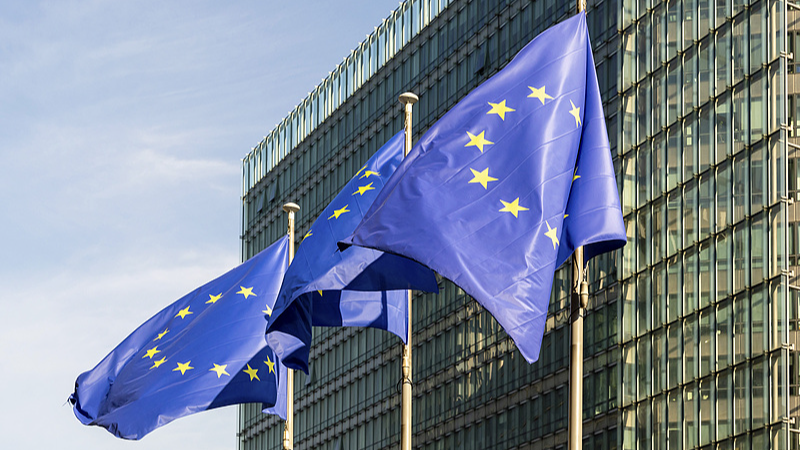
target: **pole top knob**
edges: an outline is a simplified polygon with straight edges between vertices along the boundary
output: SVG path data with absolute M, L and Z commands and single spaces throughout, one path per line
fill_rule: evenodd
M 283 205 L 283 210 L 288 213 L 294 213 L 299 211 L 300 209 L 299 205 L 295 204 L 297 203 L 290 202 Z
M 405 92 L 399 96 L 399 99 L 400 103 L 405 104 L 413 104 L 419 101 L 419 97 L 413 93 L 409 92 Z

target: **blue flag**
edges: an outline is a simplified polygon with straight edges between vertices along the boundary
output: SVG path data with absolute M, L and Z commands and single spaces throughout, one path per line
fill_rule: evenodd
M 312 326 L 349 326 L 372 327 L 387 330 L 397 335 L 405 342 L 408 328 L 407 288 L 438 293 L 435 274 L 429 269 L 411 260 L 398 256 L 360 247 L 339 251 L 337 242 L 351 234 L 384 185 L 403 159 L 404 132 L 400 132 L 391 138 L 355 175 L 320 215 L 303 238 L 293 261 L 286 274 L 267 332 L 269 344 L 288 367 L 307 371 Z
M 264 335 L 266 312 L 272 308 L 288 264 L 288 237 L 284 237 L 246 262 L 194 291 L 162 310 L 134 331 L 93 369 L 80 375 L 70 399 L 76 416 L 83 424 L 101 426 L 120 438 L 139 439 L 153 430 L 177 418 L 205 410 L 239 403 L 262 402 L 267 412 L 285 417 L 285 386 L 278 387 L 286 372 L 266 343 Z
M 342 242 L 399 254 L 420 262 L 457 284 L 489 310 L 515 342 L 529 363 L 538 360 L 555 270 L 580 246 L 585 246 L 586 258 L 624 246 L 626 239 L 602 107 L 584 14 L 579 14 L 535 37 L 504 69 L 465 97 L 421 138 L 387 184 L 351 237 Z

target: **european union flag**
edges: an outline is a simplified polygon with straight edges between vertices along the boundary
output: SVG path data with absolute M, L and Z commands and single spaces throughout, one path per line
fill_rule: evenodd
M 412 149 L 350 238 L 343 242 L 399 254 L 421 262 L 457 284 L 489 310 L 515 342 L 529 363 L 538 359 L 555 269 L 579 246 L 585 246 L 586 258 L 621 247 L 626 241 L 602 107 L 585 19 L 582 13 L 545 31 L 531 42 L 503 70 L 469 94 L 430 129 Z
M 161 311 L 134 331 L 93 369 L 80 375 L 70 399 L 76 416 L 83 424 L 101 426 L 120 438 L 139 439 L 151 431 L 177 418 L 205 410 L 239 403 L 260 402 L 271 412 L 285 417 L 285 394 L 278 387 L 286 372 L 264 340 L 265 313 L 272 308 L 288 264 L 288 237 L 284 237 L 241 265 L 190 293 Z
M 397 335 L 405 342 L 408 328 L 407 288 L 438 293 L 435 275 L 430 269 L 403 257 L 358 247 L 339 252 L 337 242 L 351 234 L 384 185 L 403 159 L 404 132 L 400 132 L 391 138 L 353 177 L 316 220 L 304 236 L 293 261 L 286 274 L 267 332 L 269 344 L 287 366 L 307 372 L 312 326 L 348 326 L 371 327 L 387 330 Z

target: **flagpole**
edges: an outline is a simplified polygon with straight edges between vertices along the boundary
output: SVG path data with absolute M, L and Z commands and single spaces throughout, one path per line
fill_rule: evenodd
M 293 392 L 294 378 L 292 369 L 287 369 L 286 387 L 287 391 L 287 397 L 286 418 L 284 431 L 283 444 L 284 450 L 293 450 Z M 296 203 L 290 202 L 283 205 L 283 210 L 288 213 L 289 256 L 289 263 L 290 265 L 294 257 L 294 249 L 295 213 L 301 209 Z
M 583 392 L 583 364 L 584 350 L 583 346 L 584 332 L 583 319 L 588 301 L 588 284 L 585 280 L 584 263 L 584 249 L 582 246 L 575 249 L 573 256 L 573 268 L 570 316 L 571 345 L 570 352 L 570 380 L 569 395 L 568 446 L 569 450 L 582 450 L 582 414 Z M 586 0 L 577 0 L 577 14 L 585 12 L 586 6 Z
M 411 450 L 412 446 L 412 438 L 413 434 L 412 429 L 412 323 L 413 319 L 412 310 L 412 293 L 409 289 L 407 292 L 408 300 L 408 326 L 407 341 L 403 349 L 402 366 L 401 435 L 401 450 Z M 413 105 L 419 100 L 418 96 L 407 91 L 399 96 L 400 103 L 404 105 L 405 117 L 405 138 L 404 157 L 408 155 L 411 149 L 412 141 L 412 113 Z

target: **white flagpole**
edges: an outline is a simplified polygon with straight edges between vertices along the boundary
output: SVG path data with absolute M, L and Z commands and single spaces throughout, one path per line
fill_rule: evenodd
M 292 369 L 287 369 L 287 377 L 285 381 L 287 392 L 287 399 L 286 416 L 283 441 L 283 448 L 286 450 L 293 450 L 293 392 L 294 378 Z M 290 265 L 294 257 L 294 241 L 295 219 L 295 213 L 299 211 L 300 207 L 295 203 L 290 202 L 283 205 L 283 210 L 288 213 L 289 256 L 289 263 Z
M 577 247 L 573 255 L 573 266 L 572 287 L 570 311 L 570 328 L 571 334 L 569 386 L 568 450 L 582 450 L 582 445 L 583 362 L 584 350 L 583 346 L 584 332 L 583 318 L 588 301 L 588 284 L 585 280 L 584 265 L 584 247 Z M 586 5 L 585 0 L 577 0 L 577 14 L 585 12 Z
M 401 450 L 411 450 L 413 433 L 412 428 L 412 322 L 413 318 L 412 311 L 412 292 L 407 290 L 408 302 L 408 329 L 407 342 L 403 348 L 402 367 L 401 434 Z M 419 99 L 414 93 L 406 92 L 399 96 L 400 103 L 404 105 L 405 115 L 405 139 L 404 156 L 407 156 L 411 149 L 412 141 L 412 112 L 413 106 Z

